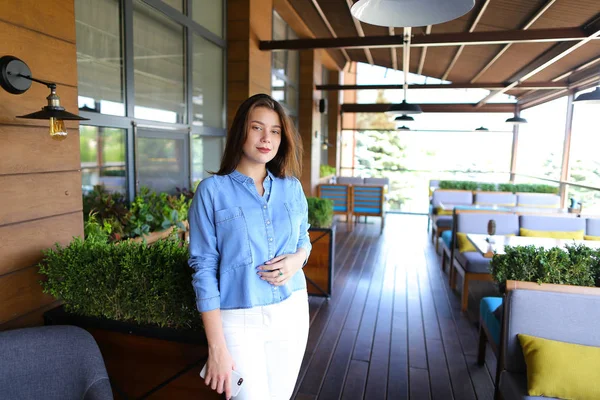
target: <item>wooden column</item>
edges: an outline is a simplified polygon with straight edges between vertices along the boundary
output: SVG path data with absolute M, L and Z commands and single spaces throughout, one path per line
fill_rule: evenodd
M 316 188 L 319 178 L 321 148 L 321 144 L 319 140 L 321 125 L 321 115 L 318 110 L 318 102 L 321 95 L 320 91 L 315 90 L 315 86 L 321 82 L 322 78 L 322 67 L 320 51 L 312 50 L 300 51 L 300 79 L 299 102 L 299 130 L 302 140 L 304 149 L 303 160 L 303 171 L 301 180 L 306 196 L 312 196 L 316 195 Z
M 261 51 L 258 47 L 260 40 L 272 40 L 272 22 L 273 0 L 228 0 L 227 5 L 227 126 L 229 127 L 240 104 L 250 96 L 259 93 L 271 94 L 271 51 Z
M 33 83 L 30 89 L 22 95 L 12 95 L 0 88 L 0 305 L 0 330 L 43 324 L 41 314 L 57 305 L 55 298 L 42 293 L 37 265 L 42 257 L 42 251 L 51 247 L 57 242 L 66 245 L 76 236 L 83 236 L 82 202 L 78 122 L 67 122 L 68 137 L 61 143 L 50 139 L 47 120 L 19 119 L 15 116 L 38 111 L 46 104 L 49 91 L 44 85 Z M 58 83 L 57 92 L 63 105 L 68 111 L 77 112 L 77 72 L 74 0 L 45 0 L 42 7 L 38 0 L 0 1 L 0 41 L 3 45 L 1 55 L 12 55 L 26 62 L 35 78 Z
M 340 163 L 340 133 L 341 135 L 340 95 L 341 91 L 328 91 L 328 108 L 327 112 L 328 120 L 328 142 L 332 145 L 328 150 L 328 165 L 335 167 L 337 172 L 339 171 Z M 340 80 L 340 71 L 328 71 L 328 82 L 334 84 L 339 84 Z

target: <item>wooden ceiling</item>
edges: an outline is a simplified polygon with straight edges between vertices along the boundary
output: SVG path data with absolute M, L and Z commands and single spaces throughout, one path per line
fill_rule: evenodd
M 412 28 L 412 43 L 410 47 L 409 72 L 421 74 L 450 81 L 455 84 L 490 83 L 504 88 L 491 93 L 508 93 L 517 96 L 522 104 L 544 101 L 562 95 L 570 88 L 590 87 L 600 74 L 600 0 L 476 0 L 474 8 L 467 14 L 455 20 L 433 26 Z M 402 28 L 380 27 L 359 22 L 351 16 L 350 10 L 353 0 L 288 0 L 318 39 L 340 40 L 324 47 L 313 39 L 312 44 L 305 44 L 303 48 L 328 48 L 330 53 L 342 69 L 349 60 L 403 70 Z M 341 42 L 346 38 L 356 38 L 365 37 L 399 36 L 393 44 L 368 47 L 347 46 L 347 42 Z M 561 89 L 541 89 L 519 88 L 519 83 L 524 81 L 528 83 L 559 83 L 565 86 Z M 509 40 L 520 35 L 550 37 L 554 40 L 526 42 Z M 468 41 L 483 39 L 491 35 L 500 38 L 500 44 L 469 44 Z M 465 37 L 465 45 L 449 45 L 445 38 L 454 40 L 457 33 L 464 33 L 459 38 Z M 261 42 L 261 49 L 285 48 L 277 46 L 277 42 Z M 439 45 L 431 46 L 417 42 L 426 40 L 429 33 Z M 496 32 L 487 36 L 484 32 Z M 581 28 L 576 30 L 564 28 Z

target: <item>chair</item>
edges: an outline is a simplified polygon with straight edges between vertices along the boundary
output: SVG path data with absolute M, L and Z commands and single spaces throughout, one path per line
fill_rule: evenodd
M 333 213 L 339 215 L 346 215 L 346 222 L 350 222 L 350 216 L 351 208 L 350 210 L 351 198 L 351 186 L 346 184 L 322 184 L 318 186 L 318 197 L 332 200 L 334 203 Z
M 384 199 L 383 186 L 371 186 L 364 185 L 360 186 L 352 186 L 352 206 L 351 211 L 353 216 L 357 217 L 362 216 L 376 216 L 381 217 L 381 226 L 380 233 L 383 231 L 385 223 Z
M 473 198 L 473 194 L 471 191 L 449 190 L 442 190 L 438 189 L 433 192 L 432 201 L 432 211 L 429 217 L 433 222 L 431 226 L 431 237 L 432 243 L 435 243 L 437 253 L 439 249 L 439 238 L 443 232 L 452 228 L 452 212 L 448 209 L 446 215 L 440 215 L 437 209 L 441 203 L 444 203 L 458 205 L 472 205 Z
M 489 343 L 498 360 L 499 354 L 502 317 L 497 314 L 501 314 L 503 298 L 501 297 L 483 297 L 480 302 L 479 313 L 480 311 L 479 326 L 479 339 L 477 361 L 478 365 L 483 366 L 485 362 L 486 344 Z
M 101 353 L 93 337 L 85 330 L 72 326 L 45 326 L 39 327 L 19 329 L 0 332 L 0 398 L 5 399 L 84 400 L 113 400 L 112 390 Z
M 591 292 L 599 293 L 593 288 L 587 288 L 575 287 L 575 289 L 591 289 L 590 294 L 562 293 L 553 290 L 570 289 L 567 285 L 550 285 L 549 291 L 536 283 L 526 283 L 534 289 L 515 289 L 508 292 L 505 300 L 499 365 L 498 366 L 497 390 L 504 400 L 548 399 L 548 397 L 533 397 L 527 395 L 527 383 L 526 366 L 522 349 L 517 334 L 525 334 L 552 340 L 598 347 L 600 343 L 600 332 L 597 321 L 600 316 L 600 296 Z M 507 281 L 507 290 L 511 287 Z
M 516 235 L 519 231 L 519 217 L 515 214 L 503 212 L 472 210 L 455 210 L 455 217 L 453 227 L 452 243 L 456 243 L 450 250 L 449 281 L 451 289 L 454 289 L 456 285 L 456 273 L 460 274 L 463 278 L 461 298 L 461 311 L 465 312 L 468 307 L 468 303 L 469 285 L 471 281 L 492 281 L 493 279 L 489 269 L 490 260 L 477 251 L 467 252 L 463 253 L 459 251 L 457 239 L 457 232 L 464 233 L 483 234 L 487 233 L 487 228 L 489 220 L 494 220 L 496 224 L 496 235 Z

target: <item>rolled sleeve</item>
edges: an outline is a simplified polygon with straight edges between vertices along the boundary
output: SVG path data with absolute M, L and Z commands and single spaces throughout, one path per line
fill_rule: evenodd
M 297 249 L 304 248 L 307 254 L 306 258 L 302 266 L 306 265 L 312 249 L 312 246 L 308 230 L 310 228 L 310 224 L 308 222 L 308 205 L 306 197 L 304 194 L 300 181 L 297 182 L 298 193 L 302 207 L 302 220 L 299 231 L 299 238 L 297 246 Z
M 193 200 L 189 214 L 190 236 L 189 248 L 190 256 L 187 264 L 196 271 L 192 274 L 192 283 L 196 296 L 196 304 L 199 311 L 204 312 L 220 308 L 220 296 L 219 285 L 217 276 L 220 258 L 217 248 L 217 243 L 213 209 L 213 199 L 209 187 L 208 181 L 203 186 L 204 180 L 198 187 Z

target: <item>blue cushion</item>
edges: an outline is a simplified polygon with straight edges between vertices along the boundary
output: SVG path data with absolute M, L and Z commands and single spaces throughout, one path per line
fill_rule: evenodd
M 501 321 L 499 321 L 494 313 L 502 304 L 503 298 L 501 297 L 483 297 L 480 302 L 480 319 L 482 323 L 486 326 L 488 331 L 491 335 L 494 342 L 497 346 L 500 342 L 500 333 Z
M 452 230 L 447 230 L 443 232 L 442 231 L 441 237 L 446 246 L 450 249 L 451 249 Z

